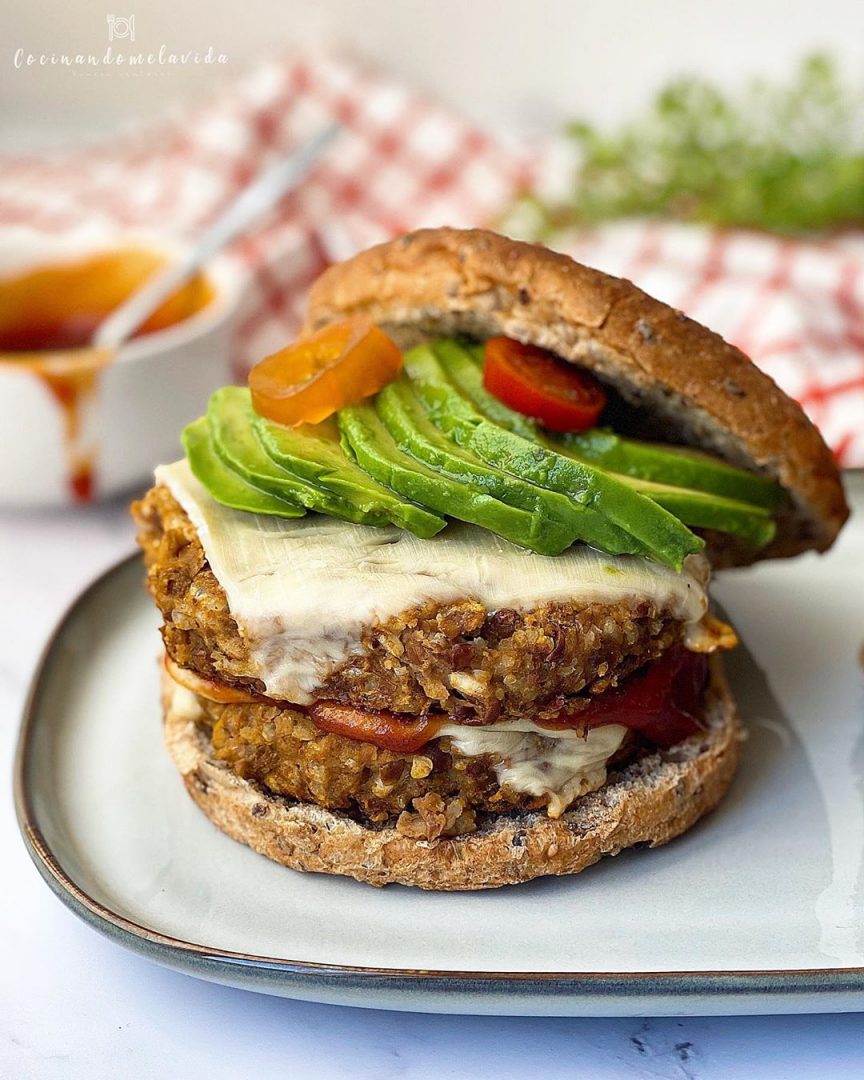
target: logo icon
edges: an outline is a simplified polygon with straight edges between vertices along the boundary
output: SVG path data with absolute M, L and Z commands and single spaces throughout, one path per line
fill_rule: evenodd
M 131 42 L 135 42 L 135 15 L 121 16 L 107 13 L 106 18 L 108 29 L 108 40 L 127 40 Z

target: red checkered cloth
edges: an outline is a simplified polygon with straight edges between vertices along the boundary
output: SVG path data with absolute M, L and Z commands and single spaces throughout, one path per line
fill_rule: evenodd
M 844 467 L 864 466 L 864 237 L 847 236 L 818 242 L 802 242 L 763 234 L 661 223 L 627 222 L 558 237 L 555 243 L 579 260 L 636 281 L 646 292 L 672 305 L 734 342 L 805 408 Z
M 54 233 L 85 224 L 131 227 L 190 237 L 263 168 L 296 149 L 334 120 L 344 130 L 305 184 L 233 251 L 253 272 L 238 332 L 238 372 L 281 346 L 297 331 L 309 285 L 329 261 L 420 225 L 467 225 L 492 221 L 518 189 L 530 183 L 530 156 L 524 145 L 507 147 L 446 109 L 357 64 L 328 54 L 305 54 L 264 65 L 212 103 L 153 130 L 131 134 L 67 154 L 33 157 L 0 157 L 0 225 L 28 225 Z
M 460 116 L 353 62 L 327 54 L 304 54 L 269 63 L 206 106 L 153 129 L 61 155 L 0 158 L 0 225 L 28 225 L 55 233 L 81 225 L 120 226 L 191 236 L 220 210 L 261 168 L 296 148 L 332 120 L 345 129 L 309 180 L 232 253 L 251 270 L 250 283 L 237 337 L 237 373 L 286 342 L 299 325 L 308 286 L 327 263 L 384 238 L 423 225 L 473 225 L 494 222 L 517 193 L 532 186 L 556 158 L 553 148 L 489 137 Z M 589 264 L 627 277 L 732 339 L 805 406 L 845 465 L 864 465 L 864 241 L 839 240 L 802 244 L 765 236 L 664 224 L 624 223 L 557 238 L 555 244 Z

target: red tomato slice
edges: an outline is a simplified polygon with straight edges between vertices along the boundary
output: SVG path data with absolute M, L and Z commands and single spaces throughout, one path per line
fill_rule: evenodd
M 399 753 L 412 753 L 418 750 L 430 740 L 436 737 L 438 730 L 446 720 L 446 716 L 401 716 L 385 710 L 368 711 L 330 701 L 318 701 L 311 707 L 310 714 L 313 721 L 322 730 L 378 746 Z
M 507 406 L 536 420 L 552 431 L 563 432 L 583 430 L 595 425 L 606 403 L 606 395 L 598 382 L 586 373 L 558 359 L 546 350 L 504 337 L 494 337 L 485 343 L 484 387 Z
M 701 701 L 708 675 L 708 659 L 704 653 L 692 653 L 680 645 L 671 647 L 665 654 L 625 680 L 621 685 L 606 690 L 588 703 L 581 711 L 570 714 L 563 713 L 553 721 L 545 722 L 543 726 L 563 728 L 592 728 L 610 724 L 621 724 L 640 733 L 660 747 L 669 748 L 700 729 Z

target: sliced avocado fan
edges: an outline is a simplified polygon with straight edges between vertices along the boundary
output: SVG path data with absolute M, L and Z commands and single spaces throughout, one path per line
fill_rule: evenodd
M 702 550 L 704 543 L 673 515 L 613 476 L 596 467 L 557 452 L 488 420 L 449 378 L 434 349 L 428 345 L 419 345 L 405 355 L 405 370 L 433 422 L 448 436 L 486 462 L 547 489 L 564 494 L 575 502 L 596 510 L 638 540 L 653 558 L 679 570 L 686 555 Z
M 496 422 L 527 437 L 547 440 L 601 466 L 609 472 L 696 491 L 702 494 L 715 494 L 767 509 L 776 509 L 785 499 L 783 488 L 771 479 L 734 467 L 698 449 L 624 438 L 607 428 L 596 428 L 554 436 L 542 430 L 534 420 L 512 410 L 486 391 L 482 379 L 484 356 L 483 346 L 451 339 L 434 342 L 434 348 L 457 385 L 481 408 L 474 394 L 477 390 L 484 398 L 483 411 Z
M 758 549 L 771 541 L 777 529 L 768 507 L 776 506 L 783 497 L 780 486 L 698 452 L 628 440 L 600 429 L 558 436 L 542 431 L 535 421 L 507 407 L 483 387 L 481 359 L 477 349 L 452 340 L 435 342 L 434 349 L 447 375 L 477 409 L 498 425 L 573 459 L 598 465 L 619 481 L 665 508 L 687 525 L 734 534 Z M 698 489 L 686 485 L 685 481 L 698 482 Z
M 705 543 L 686 526 L 726 532 L 760 548 L 772 540 L 776 529 L 771 511 L 784 498 L 781 487 L 699 452 L 630 440 L 602 429 L 564 435 L 548 433 L 532 419 L 507 407 L 483 387 L 482 346 L 446 339 L 418 346 L 406 354 L 404 372 L 370 401 L 341 410 L 330 422 L 291 428 L 272 423 L 254 413 L 248 389 L 226 386 L 212 395 L 206 416 L 186 428 L 182 438 L 192 472 L 216 500 L 235 509 L 290 518 L 316 511 L 351 522 L 376 526 L 394 524 L 427 539 L 445 527 L 447 516 L 473 523 L 540 554 L 556 555 L 577 541 L 591 544 L 613 554 L 640 554 L 680 570 L 686 555 L 700 551 Z
M 431 468 L 401 450 L 371 404 L 364 403 L 340 410 L 338 421 L 347 449 L 365 471 L 403 496 L 425 504 L 443 514 L 481 526 L 518 545 L 546 555 L 558 555 L 573 543 L 570 533 L 549 522 L 539 510 L 525 510 L 505 503 L 486 492 Z
M 598 428 L 562 436 L 560 441 L 564 448 L 582 459 L 593 462 L 612 472 L 644 480 L 691 490 L 706 496 L 715 495 L 772 511 L 784 500 L 783 488 L 768 479 L 736 468 L 697 450 L 627 439 L 607 429 Z
M 394 491 L 380 483 L 358 466 L 353 458 L 346 455 L 341 444 L 339 427 L 333 419 L 317 424 L 291 428 L 276 424 L 256 415 L 253 424 L 255 432 L 264 450 L 275 463 L 296 476 L 328 490 L 368 512 L 384 512 L 391 522 L 423 538 L 431 537 L 445 527 L 447 521 L 423 507 L 399 497 Z
M 445 520 L 421 507 L 411 506 L 386 489 L 376 490 L 378 485 L 341 452 L 337 443 L 330 443 L 326 436 L 297 432 L 281 446 L 284 461 L 304 459 L 299 471 L 290 471 L 270 457 L 258 436 L 249 391 L 240 387 L 224 387 L 213 394 L 208 405 L 207 420 L 212 446 L 223 465 L 253 487 L 311 510 L 356 523 L 381 526 L 397 524 L 423 537 L 432 536 L 446 525 Z M 346 477 L 342 494 L 323 484 Z M 318 471 L 312 464 L 316 450 L 322 455 Z M 363 497 L 347 492 L 352 480 Z M 321 484 L 308 479 L 316 470 Z M 333 460 L 334 452 L 340 454 L 341 462 Z M 218 501 L 219 492 L 208 489 Z
M 183 445 L 192 473 L 218 503 L 237 510 L 287 518 L 296 518 L 304 516 L 306 511 L 303 507 L 286 501 L 253 487 L 223 463 L 213 449 L 207 419 L 202 417 L 186 427 L 181 436 Z
M 612 553 L 638 553 L 642 546 L 629 534 L 615 525 L 601 514 L 556 492 L 545 489 L 483 462 L 479 457 L 446 437 L 431 421 L 411 382 L 403 375 L 383 389 L 374 401 L 379 418 L 395 441 L 404 452 L 455 482 L 486 492 L 505 503 L 538 514 L 540 526 L 548 533 L 560 534 L 569 543 L 580 541 L 594 544 Z

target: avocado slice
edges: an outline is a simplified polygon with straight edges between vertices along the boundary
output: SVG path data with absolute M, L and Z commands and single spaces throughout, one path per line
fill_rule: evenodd
M 187 426 L 182 433 L 182 443 L 192 472 L 216 502 L 233 509 L 267 515 L 288 518 L 298 518 L 305 515 L 305 509 L 253 487 L 225 465 L 215 453 L 211 441 L 206 417 L 202 417 Z
M 760 505 L 710 492 L 648 480 L 610 470 L 618 480 L 663 507 L 689 526 L 712 529 L 735 535 L 756 547 L 762 547 L 772 540 L 777 528 L 768 510 Z M 482 383 L 482 368 L 478 363 L 478 353 L 472 346 L 463 346 L 453 339 L 435 343 L 434 349 L 448 375 L 459 389 L 488 418 L 514 432 L 540 442 L 548 448 L 583 461 L 581 454 L 572 452 L 570 437 L 558 438 L 541 431 L 535 421 L 509 408 L 487 391 Z M 727 472 L 748 481 L 754 478 L 759 486 L 765 483 L 762 479 L 732 468 L 705 455 L 705 459 L 711 467 L 719 466 L 715 476 L 722 476 Z M 590 439 L 608 434 L 604 432 L 587 431 L 579 434 Z M 648 444 L 633 442 L 638 451 L 656 449 Z M 660 459 L 664 453 L 664 448 L 656 448 Z M 612 440 L 627 442 L 610 433 Z
M 403 452 L 392 437 L 371 404 L 363 403 L 342 409 L 337 416 L 339 428 L 352 455 L 366 472 L 404 497 L 421 502 L 443 514 L 479 525 L 518 545 L 545 555 L 556 555 L 570 546 L 570 539 L 559 530 L 551 529 L 542 514 L 521 509 L 505 504 L 491 495 L 454 480 L 430 468 Z
M 689 526 L 714 530 L 736 536 L 758 549 L 768 544 L 776 535 L 776 523 L 770 512 L 763 508 L 721 496 L 619 475 L 621 481 L 666 509 Z
M 546 519 L 545 530 L 557 530 L 570 543 L 578 540 L 597 545 L 614 554 L 641 552 L 641 547 L 634 538 L 592 509 L 573 502 L 565 496 L 512 476 L 500 469 L 490 466 L 445 436 L 430 420 L 410 381 L 403 375 L 380 391 L 375 400 L 375 407 L 379 417 L 399 447 L 412 457 L 454 480 L 491 495 L 510 505 L 543 515 Z
M 277 464 L 290 473 L 326 489 L 347 500 L 366 512 L 382 512 L 393 523 L 423 538 L 431 537 L 445 527 L 446 519 L 424 508 L 403 499 L 371 477 L 342 451 L 338 427 L 333 419 L 319 424 L 288 428 L 255 416 L 253 426 L 256 436 L 267 455 Z
M 419 345 L 405 355 L 405 368 L 434 423 L 452 439 L 475 453 L 483 460 L 517 476 L 561 493 L 600 512 L 643 544 L 647 553 L 661 563 L 680 569 L 687 554 L 701 551 L 705 543 L 669 512 L 602 470 L 558 453 L 489 421 L 480 413 L 449 379 L 440 361 L 429 345 Z
M 382 526 L 390 523 L 388 517 L 381 511 L 365 510 L 332 492 L 319 487 L 285 470 L 268 457 L 255 435 L 253 424 L 254 416 L 249 391 L 245 388 L 229 386 L 217 390 L 209 400 L 207 415 L 210 434 L 215 452 L 226 466 L 252 485 L 268 493 L 331 516 L 356 523 Z
M 483 347 L 474 344 L 464 343 L 454 339 L 442 339 L 431 344 L 447 376 L 465 397 L 490 421 L 524 438 L 539 441 L 541 434 L 539 426 L 535 420 L 510 408 L 488 391 L 483 384 Z
M 784 499 L 783 487 L 765 478 L 733 467 L 707 454 L 697 450 L 628 439 L 620 436 L 608 429 L 596 428 L 582 432 L 570 433 L 561 437 L 562 445 L 581 460 L 590 461 L 614 472 L 653 482 L 695 490 L 747 503 L 769 510 L 776 509 Z
M 483 346 L 464 345 L 454 340 L 442 340 L 434 346 L 449 375 L 464 393 L 493 421 L 528 438 L 535 437 L 561 452 L 562 447 L 579 459 L 599 465 L 607 471 L 653 482 L 719 496 L 771 510 L 777 508 L 785 498 L 782 487 L 769 479 L 731 466 L 711 455 L 698 450 L 625 438 L 606 428 L 597 428 L 556 436 L 542 431 L 535 421 L 512 410 L 486 391 L 482 381 Z

